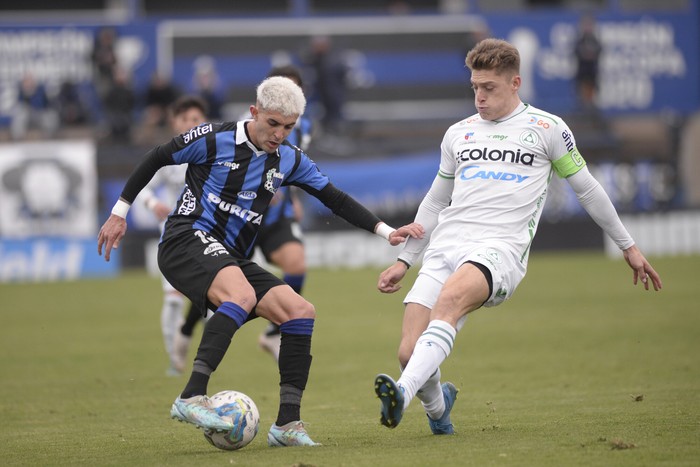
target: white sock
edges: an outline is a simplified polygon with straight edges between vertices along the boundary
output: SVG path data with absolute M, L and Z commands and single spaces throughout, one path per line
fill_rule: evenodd
M 435 374 L 441 364 L 451 352 L 457 332 L 449 323 L 441 320 L 432 320 L 417 342 L 409 362 L 397 383 L 404 388 L 404 408 L 407 408 L 411 400 L 433 374 Z
M 441 378 L 441 373 L 439 368 L 429 378 L 424 385 L 420 388 L 416 394 L 416 396 L 421 402 L 425 410 L 429 417 L 435 420 L 439 419 L 443 415 L 445 408 L 445 402 L 440 382 Z
M 185 298 L 177 294 L 167 294 L 164 298 L 161 314 L 161 327 L 165 348 L 168 356 L 172 355 L 173 349 L 173 342 L 175 334 L 178 332 L 184 320 L 183 314 L 185 306 Z

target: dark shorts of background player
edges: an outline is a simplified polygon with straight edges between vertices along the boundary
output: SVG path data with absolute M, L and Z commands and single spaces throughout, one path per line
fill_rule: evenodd
M 168 282 L 192 301 L 206 315 L 206 309 L 217 310 L 216 306 L 207 299 L 207 293 L 217 273 L 223 268 L 229 266 L 236 266 L 240 267 L 247 280 L 254 289 L 258 302 L 273 287 L 286 284 L 281 280 L 252 261 L 238 257 L 222 243 L 217 241 L 211 241 L 203 242 L 202 238 L 209 239 L 211 235 L 190 228 L 182 229 L 172 232 L 166 231 L 158 249 L 158 264 L 163 275 Z M 254 308 L 247 320 L 253 319 L 257 316 Z
M 286 243 L 291 242 L 303 243 L 301 239 L 294 235 L 292 226 L 296 222 L 289 218 L 282 218 L 272 224 L 262 226 L 259 231 L 256 243 L 267 261 L 271 263 L 270 255 Z

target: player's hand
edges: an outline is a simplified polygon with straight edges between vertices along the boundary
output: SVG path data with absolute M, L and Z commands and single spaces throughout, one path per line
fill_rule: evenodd
M 636 245 L 635 245 L 623 251 L 623 256 L 628 264 L 634 272 L 633 281 L 635 285 L 640 281 L 643 283 L 645 290 L 649 290 L 649 280 L 650 278 L 654 288 L 657 291 L 662 288 L 662 283 L 660 277 L 643 255 Z
M 397 229 L 389 235 L 389 243 L 393 246 L 399 245 L 401 243 L 405 242 L 409 236 L 414 238 L 421 239 L 423 238 L 425 232 L 422 225 L 414 222 L 415 223 L 408 224 Z
M 98 236 L 98 254 L 102 256 L 102 248 L 104 244 L 105 254 L 104 256 L 106 261 L 110 261 L 111 252 L 112 248 L 117 249 L 121 240 L 125 234 L 127 229 L 126 220 L 119 216 L 112 214 L 110 216 L 100 230 Z
M 399 283 L 403 278 L 408 268 L 405 263 L 398 261 L 380 274 L 378 284 L 378 290 L 383 293 L 393 293 L 401 289 L 401 285 Z

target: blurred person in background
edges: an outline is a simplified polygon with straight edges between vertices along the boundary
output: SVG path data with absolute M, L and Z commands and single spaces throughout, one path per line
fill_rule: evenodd
M 485 38 L 467 54 L 466 65 L 471 71 L 471 83 L 475 93 L 476 114 L 451 126 L 444 135 L 438 172 L 416 215 L 415 222 L 425 227 L 423 239 L 409 238 L 396 263 L 379 274 L 378 289 L 384 293 L 396 293 L 409 267 L 425 252 L 418 276 L 406 297 L 402 333 L 398 354 L 402 375 L 397 381 L 385 373 L 375 377 L 375 391 L 381 402 L 380 422 L 391 429 L 398 426 L 411 400 L 417 396 L 423 405 L 432 434 L 454 434 L 450 416 L 458 391 L 452 383 L 441 384 L 440 364 L 451 354 L 457 333 L 462 327 L 468 314 L 480 308 L 497 306 L 510 298 L 526 273 L 530 248 L 545 202 L 552 174 L 565 178 L 590 216 L 616 243 L 633 272 L 633 283 L 660 290 L 661 280 L 628 233 L 605 191 L 589 172 L 571 131 L 561 118 L 522 102 L 518 93 L 521 84 L 519 52 L 509 42 Z
M 116 30 L 111 27 L 101 27 L 96 33 L 91 58 L 93 69 L 93 77 L 96 90 L 100 99 L 103 100 L 114 83 L 114 79 L 118 66 L 117 56 L 115 50 L 117 35 Z
M 277 189 L 284 185 L 297 185 L 318 199 L 333 212 L 355 226 L 379 235 L 395 246 L 410 236 L 421 237 L 423 228 L 413 223 L 394 230 L 351 197 L 334 186 L 306 154 L 286 141 L 307 104 L 302 90 L 289 78 L 277 76 L 264 79 L 257 88 L 255 105 L 250 106 L 251 120 L 203 124 L 149 151 L 128 179 L 120 197 L 98 235 L 98 255 L 104 253 L 107 261 L 126 233 L 126 216 L 133 200 L 162 166 L 189 163 L 186 175 L 187 186 L 166 223 L 159 247 L 159 266 L 167 280 L 203 310 L 216 310 L 205 327 L 188 382 L 171 407 L 171 418 L 208 430 L 225 433 L 235 428 L 230 419 L 222 416 L 213 408 L 207 394 L 210 377 L 224 358 L 235 332 L 249 320 L 259 316 L 279 324 L 282 336 L 279 356 L 280 396 L 277 418 L 268 431 L 268 445 L 273 446 L 315 446 L 300 418 L 301 402 L 311 367 L 311 340 L 315 319 L 315 308 L 280 279 L 248 259 L 267 209 Z
M 215 59 L 207 54 L 196 58 L 193 64 L 194 68 L 193 81 L 194 92 L 200 96 L 206 103 L 209 109 L 209 116 L 212 121 L 219 121 L 222 116 L 221 110 L 223 102 L 220 92 L 220 82 Z
M 59 117 L 58 113 L 49 97 L 43 84 L 39 83 L 31 73 L 25 73 L 18 86 L 17 100 L 12 114 L 11 125 L 11 137 L 15 140 L 19 140 L 24 139 L 27 135 L 28 130 L 35 127 L 41 130 L 43 138 L 52 138 L 55 134 L 59 126 Z
M 169 119 L 169 112 L 174 102 L 181 94 L 179 90 L 171 81 L 171 80 L 157 72 L 152 75 L 145 92 L 144 101 L 144 111 L 143 122 L 146 128 L 161 127 L 165 126 Z
M 166 279 L 162 276 L 163 301 L 161 312 L 161 328 L 166 352 L 169 357 L 169 366 L 165 374 L 171 376 L 181 375 L 185 368 L 187 353 L 194 326 L 204 315 L 201 310 L 173 287 Z M 159 170 L 140 194 L 138 198 L 161 222 L 160 227 L 162 233 L 167 217 L 173 210 L 185 187 L 185 175 L 188 165 L 168 165 Z M 170 107 L 170 126 L 175 137 L 183 134 L 205 122 L 207 113 L 206 103 L 198 96 L 186 95 L 177 99 Z M 190 305 L 186 320 L 183 320 L 184 311 L 188 301 Z
M 70 81 L 64 81 L 61 85 L 56 99 L 60 122 L 61 127 L 68 127 L 88 123 L 89 115 L 86 102 L 82 95 L 78 86 L 74 83 Z
M 136 110 L 136 95 L 131 82 L 131 78 L 127 71 L 120 68 L 115 72 L 114 81 L 112 85 L 107 92 L 103 101 L 103 110 L 105 114 L 108 134 L 114 141 L 131 142 L 131 132 L 135 108 Z
M 596 25 L 595 18 L 590 14 L 586 14 L 581 17 L 579 24 L 579 29 L 574 48 L 574 54 L 576 58 L 577 66 L 575 81 L 579 104 L 584 111 L 590 111 L 595 109 L 595 102 L 598 86 L 599 63 L 603 48 L 596 34 Z
M 305 64 L 310 68 L 313 79 L 311 84 L 312 94 L 311 98 L 320 103 L 322 109 L 320 121 L 323 132 L 332 135 L 342 134 L 345 121 L 344 109 L 347 96 L 348 76 L 349 68 L 340 52 L 334 50 L 332 41 L 329 36 L 315 36 L 310 39 L 309 50 L 305 55 Z

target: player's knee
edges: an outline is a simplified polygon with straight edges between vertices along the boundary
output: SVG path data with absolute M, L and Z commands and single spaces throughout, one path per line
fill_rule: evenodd
M 316 315 L 315 308 L 310 302 L 297 295 L 295 300 L 290 301 L 286 303 L 281 311 L 282 318 L 282 322 L 297 319 L 315 319 Z
M 298 276 L 306 274 L 306 267 L 304 261 L 294 261 L 290 262 L 282 268 L 285 274 L 293 275 Z
M 297 319 L 301 318 L 306 319 L 315 319 L 316 315 L 315 308 L 313 304 L 307 301 L 302 299 L 301 301 L 290 314 L 290 319 Z
M 210 301 L 218 306 L 225 302 L 231 302 L 236 304 L 247 311 L 251 311 L 257 304 L 257 300 L 254 288 L 250 284 L 240 285 L 234 289 L 232 288 L 218 289 L 214 291 L 210 291 L 209 296 Z

